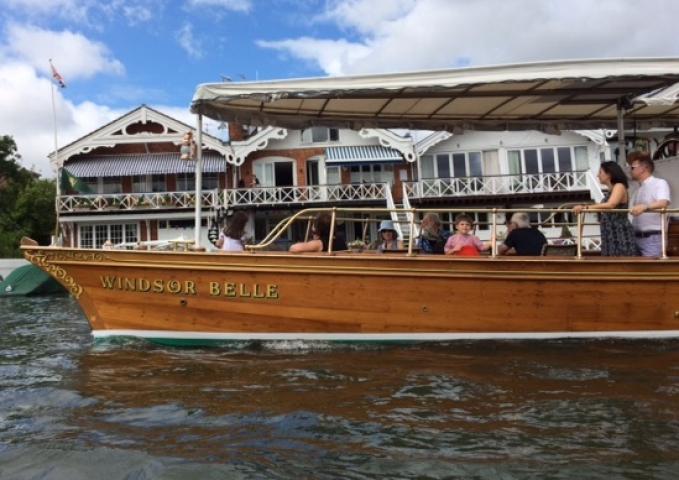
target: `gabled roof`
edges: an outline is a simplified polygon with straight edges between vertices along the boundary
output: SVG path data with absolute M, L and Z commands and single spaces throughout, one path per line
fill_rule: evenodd
M 606 128 L 616 128 L 617 104 L 626 104 L 629 108 L 625 118 L 634 120 L 640 128 L 679 124 L 679 107 L 673 103 L 671 95 L 658 105 L 644 97 L 635 105 L 630 105 L 640 96 L 668 88 L 679 81 L 679 59 L 609 59 L 601 60 L 564 61 L 394 74 L 317 78 L 261 82 L 205 84 L 199 86 L 193 97 L 192 111 L 215 119 L 257 125 L 275 125 L 288 128 L 304 128 L 314 125 L 359 128 L 390 128 L 399 127 L 430 130 L 580 130 Z
M 95 149 L 102 147 L 112 148 L 117 145 L 162 142 L 171 142 L 179 145 L 186 131 L 195 131 L 194 127 L 152 108 L 145 105 L 141 105 L 122 116 L 63 147 L 58 149 L 58 166 L 62 165 L 72 157 L 79 154 L 88 153 Z M 231 152 L 229 146 L 216 137 L 203 133 L 203 141 L 204 147 L 218 152 L 223 155 Z M 129 126 L 140 124 L 155 123 L 161 125 L 163 129 L 161 133 L 144 132 L 130 133 L 126 131 Z M 48 155 L 53 165 L 56 163 L 57 157 L 54 151 Z

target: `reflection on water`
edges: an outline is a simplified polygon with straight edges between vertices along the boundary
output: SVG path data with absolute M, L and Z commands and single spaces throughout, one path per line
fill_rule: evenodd
M 74 301 L 64 297 L 0 299 L 0 478 L 357 478 L 677 478 L 679 458 L 679 341 L 474 342 L 411 346 L 336 346 L 320 343 L 272 343 L 254 348 L 241 344 L 228 349 L 172 349 L 135 341 L 92 345 L 87 324 Z

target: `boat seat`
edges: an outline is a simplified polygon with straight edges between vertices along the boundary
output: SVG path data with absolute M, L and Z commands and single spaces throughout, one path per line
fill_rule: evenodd
M 542 249 L 541 256 L 577 256 L 577 245 L 553 245 L 545 244 Z

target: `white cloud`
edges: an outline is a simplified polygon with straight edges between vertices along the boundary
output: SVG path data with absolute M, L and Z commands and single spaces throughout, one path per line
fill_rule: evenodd
M 51 81 L 44 77 L 38 76 L 35 70 L 25 63 L 11 61 L 0 63 L 0 123 L 3 127 L 2 133 L 13 136 L 17 144 L 19 152 L 22 156 L 22 164 L 28 168 L 34 167 L 43 175 L 54 176 L 47 156 L 54 149 L 53 126 L 53 114 L 51 104 Z M 55 102 L 57 117 L 58 145 L 63 146 L 119 116 L 123 112 L 89 102 L 75 104 L 64 98 L 60 90 L 55 89 Z
M 648 0 L 642 3 L 634 0 L 601 0 L 595 3 L 588 0 L 411 0 L 388 1 L 362 0 L 339 0 L 329 4 L 326 11 L 315 18 L 336 23 L 341 28 L 347 29 L 357 38 L 353 41 L 305 37 L 257 42 L 261 47 L 274 49 L 313 63 L 330 75 L 442 68 L 468 65 L 484 65 L 555 59 L 650 56 L 675 56 L 679 54 L 679 44 L 676 40 L 676 19 L 679 15 L 679 2 L 671 0 Z M 648 12 L 663 12 L 647 22 Z
M 93 6 L 93 2 L 80 0 L 4 0 L 4 2 L 15 14 L 20 13 L 30 18 L 55 17 L 70 20 L 76 22 L 88 22 L 89 12 Z
M 355 29 L 357 31 L 364 34 L 370 34 L 377 25 L 400 18 L 405 15 L 416 5 L 417 1 L 412 0 L 367 1 L 363 0 L 336 0 L 328 4 L 328 8 L 314 19 L 318 21 L 332 21 L 345 28 Z
M 127 0 L 110 0 L 103 2 L 96 0 L 0 0 L 10 8 L 15 18 L 22 18 L 34 22 L 46 20 L 62 19 L 77 24 L 81 27 L 101 28 L 102 23 L 115 23 L 121 17 L 126 19 L 128 24 L 135 25 L 153 20 L 156 13 L 164 9 L 163 0 L 148 0 L 142 5 L 135 1 Z
M 232 11 L 244 12 L 248 12 L 252 9 L 252 4 L 251 0 L 187 0 L 187 6 L 192 9 L 213 8 L 219 8 Z
M 32 67 L 24 63 L 13 61 L 0 63 L 0 124 L 2 128 L 0 135 L 9 135 L 13 137 L 22 156 L 21 163 L 25 168 L 34 168 L 44 176 L 53 177 L 54 173 L 47 157 L 54 149 L 54 129 L 50 80 L 44 77 L 38 76 Z M 63 91 L 55 88 L 55 108 L 57 119 L 58 147 L 63 147 L 123 115 L 139 105 L 135 104 L 128 108 L 116 109 L 88 101 L 77 104 L 70 101 L 62 95 Z M 151 107 L 195 127 L 195 115 L 191 114 L 188 107 L 178 107 L 161 105 Z M 218 123 L 209 119 L 204 119 L 205 129 L 209 134 L 223 136 L 218 129 Z
M 195 37 L 193 33 L 193 29 L 192 25 L 187 23 L 183 25 L 177 34 L 177 40 L 179 44 L 187 53 L 191 57 L 195 59 L 199 59 L 203 57 L 204 54 L 200 40 Z
M 48 59 L 52 58 L 56 66 L 67 82 L 77 78 L 89 78 L 99 73 L 123 74 L 125 70 L 123 64 L 112 55 L 104 44 L 90 40 L 83 35 L 66 30 L 60 32 L 42 29 L 34 26 L 12 24 L 7 27 L 6 44 L 0 47 L 0 52 L 6 57 L 18 59 L 26 62 L 42 73 L 50 75 Z
M 344 73 L 345 65 L 358 63 L 371 53 L 371 49 L 366 46 L 341 40 L 327 40 L 302 37 L 303 38 L 278 41 L 268 41 L 260 40 L 255 43 L 261 47 L 274 49 L 284 53 L 289 53 L 293 56 L 309 62 L 318 64 L 325 72 L 331 75 L 340 75 Z

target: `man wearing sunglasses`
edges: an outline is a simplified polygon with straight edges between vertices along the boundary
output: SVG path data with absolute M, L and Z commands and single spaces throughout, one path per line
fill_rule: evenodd
M 653 176 L 654 168 L 653 162 L 648 154 L 638 153 L 630 155 L 629 160 L 632 178 L 641 184 L 634 196 L 631 212 L 633 216 L 632 222 L 635 232 L 636 243 L 642 256 L 655 257 L 662 257 L 661 227 L 662 217 L 660 213 L 650 212 L 648 210 L 667 208 L 670 204 L 670 189 L 667 181 Z

